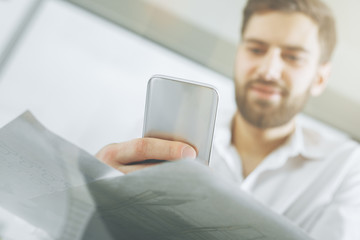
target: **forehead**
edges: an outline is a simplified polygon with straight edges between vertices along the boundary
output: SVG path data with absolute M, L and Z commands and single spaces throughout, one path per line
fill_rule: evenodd
M 266 12 L 259 14 L 254 14 L 249 20 L 246 28 L 242 36 L 243 40 L 254 39 L 264 42 L 270 45 L 285 46 L 297 46 L 306 49 L 315 54 L 320 52 L 320 47 L 317 24 L 304 14 L 298 13 L 267 12 Z

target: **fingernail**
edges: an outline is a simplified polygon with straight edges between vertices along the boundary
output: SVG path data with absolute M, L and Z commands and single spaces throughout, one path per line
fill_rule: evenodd
M 183 148 L 182 153 L 182 158 L 188 158 L 195 159 L 196 157 L 196 151 L 192 148 L 188 146 L 187 146 Z

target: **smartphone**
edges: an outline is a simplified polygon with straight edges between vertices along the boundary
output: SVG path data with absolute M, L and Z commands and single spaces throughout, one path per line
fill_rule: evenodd
M 203 163 L 208 165 L 210 160 L 219 96 L 217 91 L 214 87 L 210 85 L 188 80 L 172 77 L 160 75 L 155 75 L 148 80 L 143 132 L 143 137 L 151 137 L 184 142 L 194 147 L 197 151 L 198 156 L 197 159 Z

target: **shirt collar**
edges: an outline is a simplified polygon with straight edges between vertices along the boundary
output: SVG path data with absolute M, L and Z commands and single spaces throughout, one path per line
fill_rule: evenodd
M 297 118 L 296 121 L 296 125 L 294 133 L 290 137 L 287 142 L 282 146 L 288 149 L 289 157 L 295 157 L 300 156 L 306 159 L 312 160 L 321 159 L 326 155 L 329 150 L 329 142 L 331 142 L 322 131 L 311 126 L 307 126 L 303 123 L 301 119 Z
M 302 118 L 297 118 L 296 123 L 295 130 L 286 142 L 278 150 L 284 153 L 290 158 L 300 156 L 306 159 L 310 159 L 314 160 L 323 158 L 329 150 L 328 145 L 329 140 L 326 139 L 325 135 L 320 132 L 322 131 L 315 131 L 310 127 L 303 124 Z M 227 121 L 223 122 L 219 125 L 225 126 L 227 127 L 219 127 L 215 135 L 215 141 L 216 145 L 227 146 L 231 146 L 232 131 L 231 133 L 232 119 L 234 118 L 228 118 Z

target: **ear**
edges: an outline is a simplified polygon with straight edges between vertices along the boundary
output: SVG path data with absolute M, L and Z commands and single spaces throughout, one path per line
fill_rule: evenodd
M 311 95 L 314 96 L 318 96 L 323 92 L 327 85 L 330 74 L 331 68 L 331 64 L 330 62 L 326 62 L 328 63 L 321 64 L 318 69 L 316 77 L 311 87 Z

